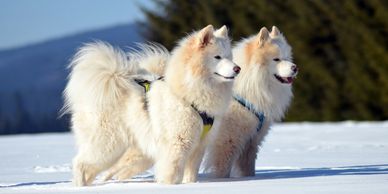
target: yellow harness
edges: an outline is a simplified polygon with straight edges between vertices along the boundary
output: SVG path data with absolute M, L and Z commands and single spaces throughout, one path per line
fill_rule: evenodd
M 137 83 L 144 88 L 145 92 L 148 92 L 150 89 L 151 82 L 147 80 L 139 79 L 135 79 L 136 84 Z
M 208 133 L 210 130 L 212 126 L 212 124 L 206 124 L 208 125 L 204 125 L 203 130 L 201 134 L 201 139 L 205 139 L 204 138 Z
M 199 111 L 193 104 L 192 106 L 194 110 L 196 110 L 202 119 L 203 123 L 203 129 L 201 135 L 201 139 L 204 139 L 205 137 L 211 129 L 211 126 L 212 128 L 214 122 L 214 118 L 210 116 L 205 112 Z
M 192 107 L 192 108 L 197 111 L 201 118 L 202 118 L 203 124 L 203 129 L 201 135 L 201 139 L 204 139 L 208 133 L 211 129 L 211 126 L 212 128 L 214 122 L 214 118 L 209 116 L 206 112 L 199 111 L 193 104 Z M 147 92 L 150 90 L 151 82 L 147 80 L 139 79 L 134 80 L 141 86 L 144 88 L 145 92 Z

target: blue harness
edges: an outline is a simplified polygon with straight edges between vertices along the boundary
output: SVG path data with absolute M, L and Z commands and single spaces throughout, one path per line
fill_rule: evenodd
M 265 118 L 264 113 L 262 112 L 257 111 L 257 110 L 254 106 L 254 105 L 249 102 L 245 99 L 238 95 L 234 95 L 234 99 L 241 105 L 246 108 L 258 118 L 259 122 L 257 128 L 256 128 L 258 133 L 259 132 L 263 126 L 263 125 Z

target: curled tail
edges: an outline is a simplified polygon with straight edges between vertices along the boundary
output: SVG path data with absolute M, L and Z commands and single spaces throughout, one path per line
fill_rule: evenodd
M 72 70 L 69 76 L 69 81 L 64 92 L 65 104 L 62 110 L 62 115 L 68 113 L 73 113 L 79 110 L 79 111 L 102 112 L 100 110 L 113 109 L 119 105 L 119 100 L 124 97 L 130 90 L 131 86 L 130 77 L 137 74 L 139 69 L 137 64 L 132 61 L 127 59 L 127 55 L 122 51 L 114 48 L 109 44 L 102 42 L 96 42 L 87 44 L 81 47 L 68 67 Z
M 163 77 L 165 73 L 165 69 L 167 65 L 167 63 L 170 57 L 170 54 L 168 50 L 163 46 L 157 43 L 148 43 L 146 44 L 138 44 L 139 51 L 135 51 L 128 54 L 130 58 L 134 60 L 139 66 L 139 67 L 143 69 L 149 73 L 153 74 L 159 77 Z

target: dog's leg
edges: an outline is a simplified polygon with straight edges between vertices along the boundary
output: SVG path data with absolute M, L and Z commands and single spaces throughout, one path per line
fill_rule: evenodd
M 183 137 L 179 136 L 176 141 L 165 145 L 161 148 L 161 152 L 156 162 L 155 169 L 155 173 L 156 179 L 158 183 L 169 184 L 178 184 L 182 182 L 184 170 L 185 163 L 190 153 L 191 153 L 192 143 L 191 141 Z
M 86 182 L 85 171 L 82 164 L 81 164 L 77 161 L 77 157 L 76 156 L 73 160 L 73 182 L 75 186 L 86 186 Z
M 229 178 L 231 171 L 233 163 L 237 158 L 238 154 L 241 149 L 240 137 L 237 135 L 233 137 L 226 136 L 222 136 L 218 137 L 217 142 L 210 146 L 209 152 L 207 155 L 207 159 L 205 164 L 206 166 L 206 170 L 210 172 L 210 177 L 215 178 Z
M 120 164 L 119 166 L 117 162 L 113 167 L 109 169 L 107 173 L 106 173 L 102 179 L 104 181 L 108 181 L 112 179 L 114 175 L 115 176 L 119 171 L 123 170 L 121 169 L 125 167 L 122 166 Z
M 107 181 L 113 178 L 113 176 L 115 176 L 120 172 L 126 168 L 128 163 L 130 162 L 132 158 L 134 153 L 135 153 L 135 149 L 129 148 L 127 150 L 115 164 L 109 169 L 108 170 L 107 174 L 104 176 L 103 180 L 106 181 Z
M 121 181 L 127 179 L 143 172 L 149 169 L 153 166 L 154 162 L 150 159 L 146 157 L 142 158 L 137 159 L 137 161 L 130 166 L 129 165 L 127 166 L 119 172 L 116 174 L 117 179 Z
M 146 170 L 152 167 L 154 161 L 150 159 L 144 155 L 143 154 L 138 148 L 129 148 L 125 153 L 115 165 L 110 169 L 109 169 L 108 173 L 105 177 L 104 180 L 108 180 L 112 178 L 114 176 L 119 180 L 124 180 L 132 177 L 133 176 L 145 171 Z
M 92 165 L 83 166 L 85 167 L 85 177 L 86 185 L 91 185 L 92 183 L 95 179 L 98 173 L 102 171 L 102 169 L 97 167 L 97 166 Z
M 252 137 L 246 144 L 242 153 L 235 163 L 233 167 L 232 174 L 232 176 L 243 177 L 250 176 L 254 176 L 255 174 L 255 165 L 256 157 L 258 149 L 256 138 L 257 137 Z
M 98 142 L 94 143 L 94 142 L 86 142 L 80 145 L 78 154 L 76 156 L 73 160 L 73 168 L 74 184 L 77 186 L 86 186 L 91 185 L 97 175 L 104 170 L 112 166 L 118 159 L 122 154 L 125 150 L 125 146 L 118 142 L 105 142 L 103 147 L 98 144 Z
M 182 182 L 185 183 L 190 183 L 195 182 L 197 181 L 198 173 L 203 157 L 205 149 L 205 147 L 204 143 L 199 145 L 198 145 L 195 150 L 191 154 L 187 161 L 185 166 L 183 180 Z
M 158 183 L 167 184 L 178 184 L 182 182 L 183 174 L 183 170 L 184 164 L 183 159 L 184 158 L 180 157 L 171 156 L 169 160 L 166 156 L 164 159 L 160 159 L 156 164 L 156 171 L 155 173 L 156 179 Z
M 74 184 L 77 186 L 86 186 L 91 185 L 94 180 L 99 173 L 108 168 L 118 159 L 118 156 L 113 155 L 109 153 L 104 153 L 103 155 L 94 153 L 96 159 L 91 161 L 87 159 L 89 158 L 84 158 L 80 152 L 74 159 L 73 162 L 73 168 Z M 101 156 L 96 156 L 99 155 Z
M 254 135 L 246 144 L 241 155 L 239 157 L 233 166 L 233 170 L 232 172 L 233 176 L 242 177 L 251 176 L 255 176 L 255 162 L 257 157 L 257 153 L 259 150 L 259 148 L 264 141 L 265 136 L 268 134 L 269 128 L 269 123 L 265 123 L 259 133 Z
M 98 165 L 88 163 L 84 162 L 82 156 L 81 157 L 79 153 L 73 161 L 73 172 L 74 178 L 73 183 L 74 181 L 75 186 L 87 186 L 91 185 L 95 178 L 98 173 L 101 172 L 101 167 Z

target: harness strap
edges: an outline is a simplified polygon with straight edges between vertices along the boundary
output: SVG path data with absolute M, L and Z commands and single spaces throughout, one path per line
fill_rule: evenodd
M 201 135 L 201 139 L 203 139 L 208 133 L 211 129 L 211 126 L 212 128 L 214 122 L 214 118 L 210 116 L 205 112 L 199 111 L 194 105 L 190 105 L 194 108 L 193 109 L 197 111 L 201 118 L 203 122 L 203 129 Z
M 150 89 L 151 82 L 147 80 L 141 79 L 135 79 L 135 82 L 144 88 L 145 92 L 148 92 Z
M 145 92 L 148 92 L 150 89 L 150 87 L 152 83 L 151 81 L 143 79 L 135 79 L 135 82 L 144 88 Z M 164 80 L 164 76 L 159 77 L 157 80 L 162 80 L 162 81 Z
M 191 105 L 194 110 L 196 110 L 200 116 L 203 122 L 203 129 L 201 135 L 201 139 L 202 139 L 207 135 L 211 128 L 214 122 L 214 118 L 209 116 L 206 112 L 199 111 L 194 105 Z M 142 79 L 135 79 L 135 82 L 144 88 L 145 92 L 148 92 L 150 89 L 150 85 L 153 83 L 149 81 Z M 156 80 L 164 80 L 164 77 L 161 77 Z
M 259 112 L 254 106 L 254 105 L 249 102 L 245 99 L 240 96 L 236 95 L 234 95 L 234 99 L 241 105 L 247 109 L 257 117 L 259 121 L 257 128 L 256 127 L 257 132 L 259 132 L 263 126 L 264 120 L 265 120 L 265 116 L 263 112 Z

